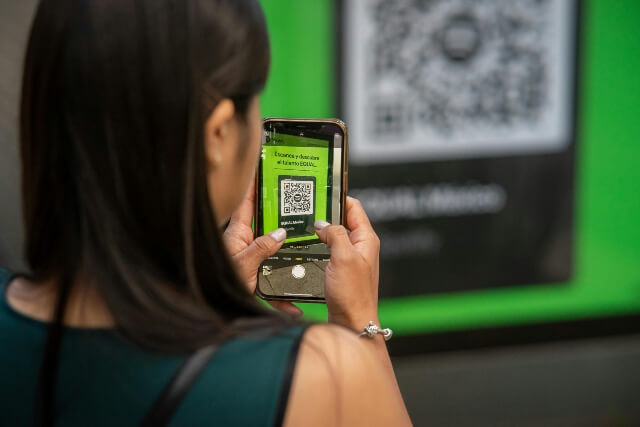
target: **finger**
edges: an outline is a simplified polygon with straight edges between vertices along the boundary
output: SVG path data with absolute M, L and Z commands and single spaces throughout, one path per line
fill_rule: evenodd
M 255 204 L 255 183 L 253 179 L 250 185 L 241 204 L 233 213 L 231 217 L 229 225 L 232 225 L 236 223 L 244 225 L 251 227 L 254 214 Z
M 286 237 L 286 229 L 280 228 L 266 235 L 261 236 L 255 239 L 243 252 L 243 262 L 246 262 L 249 266 L 257 268 L 266 258 L 276 253 L 282 245 Z
M 295 317 L 299 317 L 302 316 L 303 312 L 302 310 L 290 302 L 284 301 L 277 301 L 273 300 L 268 302 L 271 306 L 277 310 L 288 314 Z
M 349 236 L 352 244 L 360 250 L 367 259 L 372 260 L 377 259 L 379 252 L 380 241 L 372 226 L 368 217 L 360 201 L 351 197 L 347 197 L 346 210 L 346 219 L 347 225 L 351 231 Z
M 335 255 L 336 258 L 341 259 L 348 258 L 351 254 L 353 250 L 353 246 L 346 230 L 343 226 L 330 224 L 325 221 L 317 221 L 314 225 L 317 234 L 322 242 L 326 243 L 331 249 L 332 259 Z
M 352 232 L 360 230 L 363 232 L 371 234 L 375 234 L 374 230 L 366 213 L 360 201 L 347 195 L 346 202 L 346 225 Z

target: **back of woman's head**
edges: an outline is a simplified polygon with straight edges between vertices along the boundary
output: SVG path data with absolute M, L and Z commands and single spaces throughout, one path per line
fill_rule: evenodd
M 207 191 L 203 136 L 204 120 L 221 99 L 230 98 L 241 121 L 251 99 L 263 88 L 268 71 L 269 51 L 264 16 L 255 0 L 42 0 L 33 23 L 25 61 L 21 113 L 21 137 L 26 256 L 35 280 L 55 278 L 63 289 L 80 277 L 90 277 L 105 300 L 120 331 L 134 341 L 151 348 L 186 351 L 207 342 L 229 319 L 262 314 L 262 309 L 239 284 L 224 251 Z

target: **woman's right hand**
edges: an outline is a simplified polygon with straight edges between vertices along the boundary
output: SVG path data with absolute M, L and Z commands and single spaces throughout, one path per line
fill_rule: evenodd
M 346 205 L 346 225 L 349 231 L 340 225 L 331 225 L 324 221 L 319 221 L 315 223 L 316 232 L 321 240 L 331 248 L 331 257 L 325 271 L 325 296 L 329 314 L 329 322 L 344 326 L 358 332 L 362 331 L 369 321 L 373 321 L 378 325 L 378 289 L 380 240 L 373 229 L 360 201 L 347 196 Z
M 305 335 L 301 344 L 284 425 L 328 425 L 407 426 L 411 425 L 383 338 L 379 335 L 374 339 L 362 339 L 342 328 L 328 325 L 318 325 L 311 328 Z M 380 243 L 360 203 L 351 197 L 346 199 L 346 227 L 320 222 L 316 222 L 316 233 L 331 249 L 331 258 L 325 270 L 325 296 L 329 313 L 329 321 L 361 333 L 370 320 L 378 324 L 378 276 Z M 317 391 L 333 388 L 341 393 L 323 393 L 319 396 Z

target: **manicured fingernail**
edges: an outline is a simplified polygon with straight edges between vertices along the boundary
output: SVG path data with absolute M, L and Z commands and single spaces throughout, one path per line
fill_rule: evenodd
M 284 240 L 285 239 L 287 234 L 285 229 L 283 228 L 278 228 L 269 234 L 276 242 L 280 242 Z
M 323 220 L 319 220 L 314 223 L 314 227 L 319 230 L 320 230 L 330 225 L 329 223 Z

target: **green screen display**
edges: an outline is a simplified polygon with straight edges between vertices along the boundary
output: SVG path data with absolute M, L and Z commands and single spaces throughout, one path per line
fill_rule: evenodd
M 257 291 L 262 297 L 314 301 L 324 299 L 324 272 L 330 258 L 329 247 L 320 241 L 315 231 L 314 222 L 322 221 L 334 222 L 340 213 L 340 181 L 334 177 L 334 170 L 341 170 L 342 156 L 334 156 L 334 152 L 341 152 L 340 145 L 336 146 L 336 142 L 342 142 L 342 134 L 337 132 L 315 133 L 330 125 L 270 120 L 265 122 L 259 169 L 257 230 L 259 234 L 267 234 L 279 228 L 286 229 L 287 236 L 283 246 L 274 254 L 262 262 L 259 269 Z
M 391 326 L 398 335 L 575 319 L 640 312 L 640 169 L 637 164 L 640 157 L 640 121 L 637 117 L 640 106 L 640 56 L 635 53 L 640 51 L 640 3 L 633 0 L 610 1 L 592 0 L 583 4 L 581 20 L 577 131 L 574 272 L 573 278 L 563 286 L 548 285 L 528 286 L 391 299 L 380 301 L 381 323 Z M 266 15 L 272 44 L 272 70 L 261 102 L 264 116 L 297 117 L 333 117 L 337 115 L 336 37 L 337 31 L 335 2 L 331 0 L 300 2 L 289 0 L 262 0 Z M 326 319 L 326 307 L 309 304 L 302 307 L 311 319 Z
M 307 242 L 317 240 L 313 225 L 316 220 L 327 220 L 328 204 L 329 179 L 331 175 L 328 140 L 279 133 L 268 137 L 262 147 L 261 182 L 263 233 L 268 233 L 278 228 L 286 228 L 288 237 L 284 243 Z

